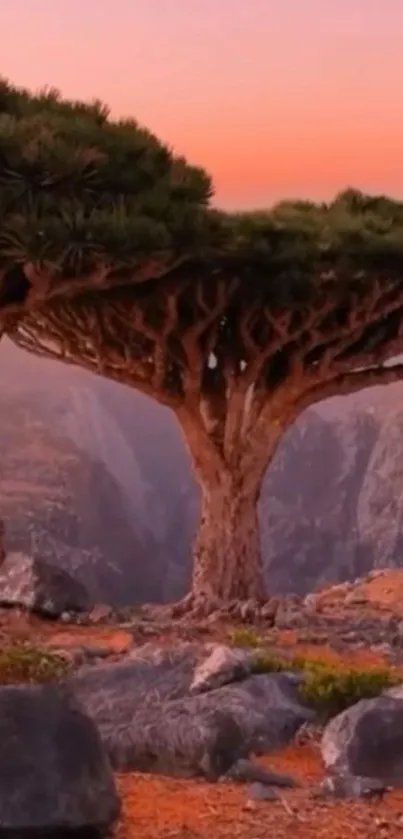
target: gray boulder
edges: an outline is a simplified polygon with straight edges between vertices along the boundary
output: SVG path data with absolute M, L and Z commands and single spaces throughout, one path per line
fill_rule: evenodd
M 217 688 L 229 683 L 240 680 L 244 678 L 251 673 L 253 662 L 256 657 L 251 650 L 237 648 L 233 648 L 220 644 L 212 644 L 210 650 L 206 649 L 207 655 L 196 667 L 190 689 L 190 693 L 196 694 Z
M 403 787 L 403 701 L 389 696 L 381 696 L 373 699 L 362 700 L 330 721 L 324 732 L 321 745 L 322 756 L 326 767 L 334 775 L 342 777 L 372 779 L 389 786 Z
M 59 835 L 58 831 L 79 830 L 105 831 L 115 820 L 119 812 L 119 803 L 109 762 L 105 754 L 96 728 L 69 692 L 54 686 L 4 686 L 0 688 L 0 817 L 1 835 L 7 831 L 25 835 Z
M 9 553 L 0 567 L 0 605 L 7 606 L 19 606 L 44 616 L 57 618 L 64 612 L 81 612 L 89 610 L 91 606 L 89 595 L 85 587 L 67 572 L 44 561 L 21 553 Z
M 200 649 L 196 644 L 185 644 L 175 648 L 156 648 L 151 644 L 146 644 L 131 653 L 129 657 L 119 662 L 82 667 L 70 682 L 74 690 L 98 722 L 108 723 L 111 714 L 114 709 L 123 724 L 129 725 L 134 713 L 142 709 L 160 705 L 170 700 L 182 698 L 188 695 L 196 667 L 201 654 Z
M 367 778 L 356 775 L 329 774 L 314 792 L 314 797 L 319 798 L 350 799 L 364 799 L 368 800 L 375 799 L 381 800 L 386 792 L 391 789 L 384 782 L 373 778 Z
M 253 675 L 235 683 L 193 694 L 200 656 L 195 645 L 187 645 L 174 651 L 141 651 L 131 660 L 115 664 L 106 664 L 84 669 L 70 679 L 69 683 L 90 716 L 97 725 L 113 766 L 118 770 L 135 770 L 173 775 L 217 778 L 225 774 L 236 761 L 253 753 L 273 750 L 290 742 L 300 727 L 314 718 L 314 713 L 302 704 L 298 694 L 299 678 L 291 674 Z

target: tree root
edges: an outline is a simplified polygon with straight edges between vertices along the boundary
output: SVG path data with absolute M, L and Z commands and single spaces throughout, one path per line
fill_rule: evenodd
M 188 617 L 198 619 L 207 618 L 212 614 L 220 611 L 225 608 L 224 602 L 210 595 L 202 593 L 196 594 L 191 592 L 181 600 L 173 604 L 170 608 L 170 613 L 172 618 L 179 618 Z
M 178 619 L 185 618 L 199 620 L 205 619 L 215 614 L 220 615 L 223 619 L 232 620 L 252 625 L 263 621 L 267 622 L 272 616 L 268 607 L 269 601 L 265 599 L 251 598 L 247 600 L 233 600 L 227 601 L 221 600 L 208 593 L 197 593 L 191 592 L 185 597 L 171 606 L 169 610 L 170 617 Z M 266 615 L 264 609 L 268 610 Z

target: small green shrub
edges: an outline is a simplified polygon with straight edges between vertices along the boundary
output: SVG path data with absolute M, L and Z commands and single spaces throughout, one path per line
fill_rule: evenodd
M 238 647 L 255 648 L 261 645 L 262 640 L 258 632 L 252 628 L 244 627 L 239 627 L 229 631 L 228 635 L 228 639 L 231 644 Z
M 295 668 L 294 660 L 288 660 L 284 658 L 267 653 L 259 653 L 254 660 L 252 669 L 254 673 L 260 674 L 269 673 L 274 673 L 299 669 L 299 667 Z
M 372 698 L 381 694 L 383 690 L 396 684 L 399 680 L 387 669 L 375 669 L 364 671 L 351 669 L 344 671 L 337 672 L 323 668 L 322 672 L 308 667 L 304 671 L 304 682 L 301 687 L 301 694 L 306 701 L 315 706 L 319 710 L 332 715 L 340 712 L 346 708 L 362 699 Z
M 361 699 L 377 697 L 384 690 L 402 682 L 393 669 L 384 668 L 361 670 L 357 668 L 344 668 L 336 665 L 318 661 L 309 660 L 299 656 L 289 659 L 268 655 L 257 655 L 253 668 L 254 673 L 268 673 L 288 671 L 296 671 L 301 672 L 303 679 L 300 689 L 301 697 L 312 706 L 316 707 L 319 713 L 325 716 L 330 716 L 338 713 Z
M 61 680 L 68 674 L 70 667 L 68 661 L 61 656 L 44 649 L 23 644 L 14 644 L 0 650 L 0 684 L 45 683 Z

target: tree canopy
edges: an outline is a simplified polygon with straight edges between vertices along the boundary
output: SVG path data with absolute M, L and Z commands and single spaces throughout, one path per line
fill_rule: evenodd
M 267 211 L 228 214 L 211 208 L 212 184 L 205 171 L 188 163 L 133 120 L 112 120 L 106 107 L 97 101 L 88 104 L 65 100 L 52 88 L 34 95 L 3 80 L 0 84 L 0 315 L 4 329 L 15 329 L 20 312 L 28 314 L 24 322 L 31 331 L 31 347 L 42 348 L 47 330 L 53 341 L 61 328 L 66 345 L 72 321 L 80 322 L 81 338 L 65 355 L 90 366 L 103 355 L 102 371 L 112 374 L 106 359 L 112 347 L 126 365 L 129 347 L 137 364 L 150 367 L 150 343 L 164 345 L 166 363 L 157 378 L 169 404 L 182 395 L 180 367 L 204 363 L 198 386 L 217 392 L 223 382 L 222 372 L 234 377 L 256 356 L 266 358 L 259 369 L 260 384 L 272 385 L 288 374 L 290 358 L 300 351 L 305 367 L 317 365 L 332 346 L 340 362 L 340 353 L 363 361 L 360 354 L 379 349 L 387 356 L 399 349 L 403 286 L 403 203 L 381 196 L 368 196 L 349 188 L 330 203 L 284 201 Z M 132 363 L 131 383 L 141 386 Z M 155 369 L 147 388 L 155 390 Z M 213 352 L 216 366 L 207 364 Z
M 204 243 L 212 220 L 205 212 L 211 193 L 211 181 L 202 169 L 190 165 L 133 120 L 111 120 L 105 107 L 97 101 L 87 104 L 63 100 L 57 91 L 50 89 L 35 96 L 2 80 L 0 84 L 0 252 L 1 306 L 20 303 L 32 286 L 43 287 L 42 297 L 61 291 L 74 294 L 79 287 L 105 286 L 124 281 L 136 282 L 150 276 L 157 276 L 190 252 L 194 253 Z
M 211 209 L 212 183 L 203 169 L 190 165 L 133 120 L 111 120 L 107 108 L 97 100 L 89 104 L 65 100 L 53 88 L 34 95 L 3 80 L 0 84 L 0 267 L 2 279 L 1 303 L 19 302 L 31 284 L 46 284 L 51 295 L 59 289 L 75 294 L 78 289 L 113 285 L 157 277 L 187 258 L 214 259 L 216 264 L 241 271 L 252 293 L 266 302 L 286 304 L 288 294 L 306 297 L 317 293 L 318 283 L 329 282 L 327 271 L 338 272 L 337 281 L 358 282 L 357 272 L 368 270 L 392 273 L 400 270 L 403 253 L 403 203 L 383 197 L 370 197 L 350 189 L 330 203 L 315 204 L 307 201 L 283 202 L 266 212 L 220 213 Z

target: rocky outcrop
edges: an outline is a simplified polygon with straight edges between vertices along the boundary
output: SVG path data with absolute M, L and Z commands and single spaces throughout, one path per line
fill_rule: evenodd
M 0 606 L 18 606 L 23 607 L 32 612 L 47 617 L 58 618 L 65 612 L 79 613 L 89 611 L 92 602 L 84 585 L 75 579 L 66 571 L 37 558 L 30 557 L 21 553 L 9 553 L 3 563 L 0 569 Z
M 119 802 L 109 763 L 94 725 L 85 715 L 72 696 L 55 687 L 24 686 L 14 687 L 1 686 L 0 691 L 0 816 L 1 834 L 23 837 L 66 835 L 61 831 L 90 829 L 105 832 L 117 818 L 119 811 Z
M 40 387 L 32 377 L 27 377 L 25 390 L 21 376 L 18 391 L 0 384 L 0 514 L 5 524 L 5 547 L 8 551 L 23 552 L 65 569 L 85 585 L 95 601 L 121 604 L 139 602 L 145 599 L 161 599 L 160 576 L 156 563 L 159 557 L 151 527 L 136 518 L 132 507 L 127 505 L 128 495 L 95 451 L 85 451 L 67 432 L 68 411 L 64 415 L 59 401 L 62 390 L 58 381 L 46 390 L 46 374 Z M 69 407 L 70 391 L 68 386 L 64 396 L 64 407 Z M 109 439 L 110 449 L 117 451 L 113 435 Z M 144 574 L 145 563 L 150 573 L 148 580 Z
M 229 661 L 241 660 L 241 651 L 228 650 L 226 655 L 221 647 L 219 656 L 214 656 L 214 651 L 190 644 L 174 649 L 154 649 L 147 645 L 128 660 L 85 668 L 70 679 L 69 684 L 98 728 L 113 767 L 119 771 L 132 770 L 186 777 L 199 775 L 214 781 L 224 775 L 241 759 L 253 754 L 272 751 L 289 743 L 302 725 L 314 718 L 313 712 L 302 704 L 297 690 L 301 680 L 296 674 L 248 675 L 246 666 L 242 677 L 235 667 L 231 671 Z M 209 659 L 211 665 L 203 668 L 211 677 L 204 682 L 204 692 L 194 694 L 195 682 L 200 687 L 202 663 Z M 213 670 L 216 683 L 224 686 L 210 689 Z

